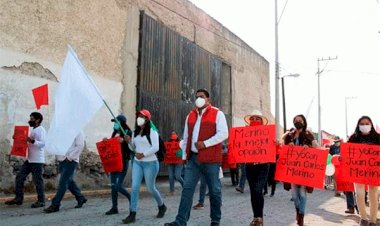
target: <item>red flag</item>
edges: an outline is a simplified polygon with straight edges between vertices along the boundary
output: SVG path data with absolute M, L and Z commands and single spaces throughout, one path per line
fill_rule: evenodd
M 48 84 L 46 84 L 39 87 L 32 89 L 33 94 L 36 106 L 39 111 L 41 105 L 48 105 Z

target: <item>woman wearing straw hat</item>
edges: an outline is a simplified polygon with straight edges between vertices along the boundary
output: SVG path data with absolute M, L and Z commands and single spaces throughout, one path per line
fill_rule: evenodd
M 269 163 L 247 163 L 245 168 L 246 172 L 246 176 L 249 184 L 251 199 L 251 204 L 254 216 L 253 220 L 250 224 L 250 226 L 263 226 L 263 219 L 264 199 L 263 192 L 264 186 L 266 186 L 269 169 Z M 268 125 L 268 120 L 260 111 L 256 110 L 252 114 L 244 117 L 244 119 L 248 126 L 253 126 Z

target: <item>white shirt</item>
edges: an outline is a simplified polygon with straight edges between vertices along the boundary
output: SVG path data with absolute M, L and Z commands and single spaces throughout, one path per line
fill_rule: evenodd
M 226 139 L 228 138 L 228 128 L 225 116 L 223 112 L 219 110 L 217 113 L 216 122 L 216 134 L 203 142 L 205 144 L 206 148 L 212 146 L 213 146 L 222 142 Z M 201 115 L 198 115 L 198 116 L 193 129 L 191 148 L 191 151 L 198 153 L 198 151 L 195 146 L 195 144 L 198 140 L 201 121 L 206 108 L 202 110 Z M 183 140 L 180 144 L 182 150 L 186 150 L 188 137 L 188 115 L 185 122 L 185 126 L 183 136 Z M 186 159 L 186 151 L 183 151 L 183 154 L 182 159 Z
M 75 137 L 75 138 L 71 147 L 70 147 L 65 155 L 58 155 L 56 156 L 58 161 L 63 161 L 66 159 L 68 159 L 70 161 L 74 161 L 78 163 L 79 163 L 79 158 L 84 148 L 84 137 L 82 132 Z
M 28 143 L 28 159 L 27 157 L 28 162 L 33 163 L 45 163 L 44 146 L 45 146 L 46 130 L 40 125 L 37 127 L 32 129 L 29 137 L 35 141 L 33 144 L 29 142 Z
M 140 134 L 135 137 L 134 138 L 134 133 L 131 138 L 133 140 L 131 141 L 133 148 L 134 149 L 136 153 L 143 153 L 144 157 L 143 158 L 139 160 L 135 157 L 134 161 L 151 161 L 158 160 L 155 154 L 159 149 L 159 136 L 156 130 L 151 129 L 150 132 L 150 137 L 151 141 L 151 145 L 146 137 L 147 136 L 141 136 Z

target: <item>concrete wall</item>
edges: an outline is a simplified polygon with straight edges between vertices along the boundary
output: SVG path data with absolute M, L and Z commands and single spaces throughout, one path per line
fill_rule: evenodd
M 183 0 L 85 0 L 78 1 L 70 0 L 55 1 L 51 0 L 26 0 L 20 1 L 0 0 L 0 80 L 0 141 L 11 142 L 14 125 L 27 124 L 30 112 L 35 110 L 31 89 L 44 84 L 49 83 L 50 106 L 42 106 L 41 112 L 45 117 L 43 124 L 47 129 L 54 112 L 54 95 L 60 76 L 60 72 L 69 44 L 75 49 L 82 62 L 93 77 L 108 104 L 115 114 L 123 112 L 128 116 L 129 124 L 133 125 L 136 100 L 136 88 L 139 30 L 139 11 L 143 10 L 151 16 L 200 46 L 219 57 L 232 67 L 233 125 L 243 125 L 243 117 L 257 108 L 270 117 L 269 63 L 235 35 L 190 2 Z M 104 137 L 109 137 L 112 131 L 111 116 L 104 106 L 85 129 L 86 143 L 89 151 L 96 151 L 95 142 Z M 2 152 L 7 152 L 2 145 Z

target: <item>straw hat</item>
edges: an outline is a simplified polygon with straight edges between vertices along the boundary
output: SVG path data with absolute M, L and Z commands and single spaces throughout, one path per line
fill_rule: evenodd
M 250 118 L 253 116 L 260 117 L 262 119 L 263 125 L 269 124 L 268 123 L 268 119 L 264 116 L 262 115 L 261 111 L 257 110 L 255 110 L 251 113 L 253 114 L 247 115 L 244 117 L 244 121 L 249 125 L 251 121 Z

